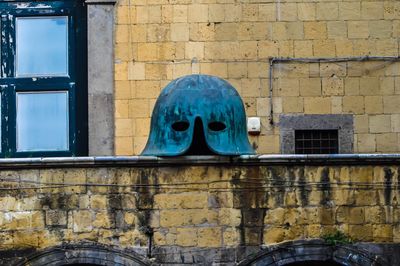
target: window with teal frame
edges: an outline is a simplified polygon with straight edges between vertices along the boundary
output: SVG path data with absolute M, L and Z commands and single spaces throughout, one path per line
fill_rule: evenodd
M 7 157 L 87 156 L 87 73 L 86 10 L 82 1 L 40 1 L 30 2 L 0 1 L 1 23 L 1 67 L 0 90 L 1 104 L 0 108 L 1 120 L 1 157 Z

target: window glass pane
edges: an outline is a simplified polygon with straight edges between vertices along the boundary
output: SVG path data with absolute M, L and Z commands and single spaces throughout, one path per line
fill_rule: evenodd
M 17 151 L 55 151 L 68 150 L 68 92 L 43 92 L 41 93 L 17 93 Z
M 34 18 L 16 18 L 16 39 L 17 49 L 16 76 L 24 76 L 67 75 L 68 71 L 67 61 L 68 57 L 67 32 L 67 17 L 39 17 Z

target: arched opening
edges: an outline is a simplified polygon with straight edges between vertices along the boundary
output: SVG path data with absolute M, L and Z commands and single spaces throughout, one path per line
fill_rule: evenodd
M 307 261 L 291 263 L 284 265 L 287 266 L 345 266 L 342 264 L 340 264 L 334 261 L 330 260 L 326 261 Z
M 124 250 L 96 243 L 86 243 L 79 245 L 79 244 L 59 246 L 36 252 L 16 263 L 15 266 L 92 266 L 103 266 L 108 265 L 121 266 L 125 265 L 138 266 L 146 266 L 151 264 L 146 258 L 140 255 L 133 250 Z
M 97 264 L 83 263 L 75 263 L 73 264 L 66 264 L 62 266 L 101 266 Z
M 287 242 L 269 247 L 254 255 L 250 256 L 239 263 L 240 266 L 344 266 L 348 265 L 357 266 L 389 266 L 386 260 L 356 246 L 350 245 L 335 245 L 327 244 L 324 240 L 316 239 L 311 240 L 302 240 Z

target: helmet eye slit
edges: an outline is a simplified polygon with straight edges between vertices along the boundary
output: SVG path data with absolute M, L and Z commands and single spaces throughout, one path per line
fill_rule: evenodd
M 173 131 L 174 130 L 179 132 L 186 131 L 189 127 L 189 122 L 185 121 L 178 121 L 172 124 Z
M 215 122 L 210 122 L 208 125 L 209 130 L 214 131 L 221 131 L 225 129 L 226 127 L 226 126 L 223 122 L 213 121 Z

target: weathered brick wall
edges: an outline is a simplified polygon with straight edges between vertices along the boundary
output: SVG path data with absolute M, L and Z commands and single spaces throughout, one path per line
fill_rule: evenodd
M 273 104 L 275 125 L 269 126 L 270 102 L 268 88 L 269 57 L 325 57 L 329 58 L 363 56 L 399 56 L 398 43 L 400 19 L 400 4 L 397 0 L 381 1 L 358 0 L 351 1 L 323 0 L 263 1 L 203 0 L 199 1 L 179 0 L 174 1 L 158 0 L 142 1 L 120 0 L 117 9 L 115 56 L 115 78 L 116 98 L 115 102 L 116 154 L 121 155 L 140 154 L 147 140 L 152 108 L 161 89 L 170 81 L 183 75 L 200 73 L 215 75 L 228 80 L 240 93 L 245 103 L 247 116 L 261 116 L 263 128 L 260 136 L 251 137 L 259 153 L 280 153 L 278 121 L 280 113 L 304 113 L 308 114 L 331 113 L 337 114 L 346 113 L 355 114 L 355 152 L 399 152 L 399 132 L 398 82 L 398 64 L 386 65 L 381 61 L 382 69 L 375 64 L 309 64 L 289 70 L 291 66 L 286 64 L 277 65 L 280 72 L 275 71 L 274 80 Z
M 321 238 L 324 234 L 338 230 L 350 236 L 355 242 L 400 243 L 399 166 L 228 166 L 190 166 L 130 168 L 126 167 L 22 170 L 0 171 L 0 198 L 0 257 L 15 256 L 11 251 L 23 249 L 36 250 L 68 243 L 78 244 L 86 241 L 124 248 L 147 248 L 149 243 L 149 232 L 153 231 L 152 240 L 153 249 L 179 250 L 188 248 L 192 251 L 206 249 L 256 247 L 297 239 Z M 154 255 L 158 262 L 163 259 Z

